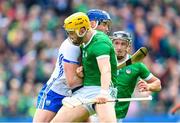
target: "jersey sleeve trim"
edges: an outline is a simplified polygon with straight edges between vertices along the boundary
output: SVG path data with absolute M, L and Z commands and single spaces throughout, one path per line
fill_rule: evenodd
M 102 55 L 95 58 L 98 59 L 96 60 L 103 58 L 109 58 L 111 56 L 107 55 Z
M 69 63 L 74 64 L 78 64 L 79 66 L 80 63 L 75 61 L 71 61 L 66 59 L 63 59 L 63 61 Z
M 153 74 L 151 73 L 150 72 L 149 76 L 144 79 L 144 80 L 148 81 L 149 80 L 153 77 Z

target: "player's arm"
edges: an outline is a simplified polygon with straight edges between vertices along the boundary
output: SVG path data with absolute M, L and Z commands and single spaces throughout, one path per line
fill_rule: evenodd
M 161 90 L 161 83 L 159 79 L 157 77 L 153 76 L 148 80 L 140 80 L 138 83 L 138 87 L 142 93 L 142 91 L 149 91 L 156 92 Z
M 81 78 L 77 76 L 76 71 L 76 70 L 79 66 L 80 65 L 76 64 L 65 62 L 64 65 L 65 76 L 67 81 L 67 83 L 70 88 L 74 88 L 81 85 L 82 81 L 82 79 Z
M 161 89 L 161 82 L 157 77 L 153 76 L 152 77 L 151 79 L 146 81 L 147 83 L 148 88 L 147 86 L 148 90 L 149 91 L 153 91 L 154 92 L 162 90 Z
M 96 58 L 98 66 L 100 73 L 100 77 L 101 89 L 100 93 L 97 97 L 98 101 L 101 103 L 105 102 L 108 99 L 109 95 L 109 89 L 111 81 L 111 70 L 110 57 L 111 47 L 106 44 L 107 43 L 101 43 L 101 41 L 99 45 L 98 42 L 94 47 L 94 49 L 98 49 L 99 50 L 94 50 L 93 53 Z
M 109 58 L 110 59 L 108 55 L 106 55 L 101 57 L 97 57 L 97 61 L 101 76 L 100 78 L 101 82 L 101 88 L 100 95 L 98 97 L 99 103 L 102 103 L 107 101 L 107 96 L 109 95 L 108 91 L 109 93 L 109 89 L 111 80 L 111 67 L 110 62 Z
M 63 60 L 64 64 L 64 71 L 68 86 L 71 88 L 74 88 L 80 85 L 81 85 L 82 81 L 82 79 L 77 76 L 76 71 L 76 70 L 80 65 L 79 59 L 81 54 L 80 48 L 69 43 L 65 43 L 67 44 L 63 45 L 63 52 L 64 56 Z
M 138 83 L 138 87 L 140 90 L 141 91 L 150 91 L 154 92 L 162 90 L 161 89 L 161 83 L 160 79 L 159 79 L 151 73 L 147 67 L 142 63 L 140 63 L 141 68 L 140 66 L 141 71 L 140 76 L 140 77 L 144 79 L 142 81 L 141 79 Z
M 110 60 L 108 59 L 110 59 L 108 55 L 104 55 L 104 56 L 97 57 L 98 66 L 101 74 L 101 88 L 104 90 L 108 90 L 110 85 L 111 79 L 111 71 Z

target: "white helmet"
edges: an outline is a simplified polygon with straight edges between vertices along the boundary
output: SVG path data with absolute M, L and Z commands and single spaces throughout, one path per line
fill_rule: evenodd
M 132 38 L 131 34 L 125 31 L 117 31 L 112 34 L 114 35 L 110 37 L 112 40 L 117 39 L 119 39 L 130 42 L 131 43 L 132 42 Z

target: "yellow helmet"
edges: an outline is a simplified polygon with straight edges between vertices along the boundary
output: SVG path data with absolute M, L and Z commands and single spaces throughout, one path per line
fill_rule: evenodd
M 87 31 L 88 30 L 91 28 L 90 22 L 88 17 L 85 13 L 81 12 L 76 12 L 78 13 L 75 13 L 70 16 L 64 20 L 64 27 L 66 31 L 75 31 L 76 33 L 79 37 L 83 37 Z M 79 33 L 81 28 L 83 28 L 83 26 L 86 30 L 86 31 L 85 33 L 80 35 Z

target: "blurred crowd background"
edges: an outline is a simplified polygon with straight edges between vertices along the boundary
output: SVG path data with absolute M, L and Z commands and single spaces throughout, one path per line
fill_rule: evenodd
M 133 52 L 143 46 L 147 46 L 150 52 L 144 61 L 153 74 L 160 78 L 162 83 L 162 90 L 158 93 L 153 93 L 154 101 L 146 102 L 136 102 L 132 104 L 127 117 L 142 118 L 148 116 L 155 116 L 159 116 L 168 114 L 173 105 L 180 103 L 180 23 L 180 0 L 0 0 L 0 119 L 8 116 L 8 119 L 20 117 L 21 118 L 32 118 L 35 110 L 36 100 L 37 95 L 43 83 L 47 81 L 53 70 L 56 60 L 59 47 L 66 37 L 66 35 L 62 27 L 64 19 L 71 14 L 79 11 L 86 12 L 90 9 L 95 8 L 105 10 L 110 13 L 110 15 L 113 21 L 111 31 L 125 30 L 131 32 L 134 38 L 133 43 Z

